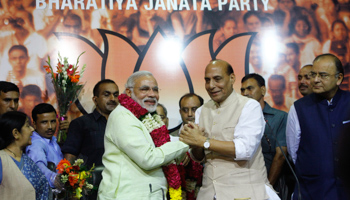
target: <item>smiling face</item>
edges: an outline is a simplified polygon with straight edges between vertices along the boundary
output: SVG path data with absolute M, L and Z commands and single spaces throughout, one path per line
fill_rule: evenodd
M 34 127 L 36 131 L 40 136 L 44 138 L 51 139 L 54 134 L 56 130 L 57 122 L 56 117 L 56 113 L 54 112 L 51 112 L 47 113 L 37 114 L 37 119 L 34 123 Z
M 33 133 L 34 129 L 29 123 L 29 122 L 28 118 L 27 118 L 24 125 L 22 127 L 19 134 L 18 135 L 18 140 L 19 144 L 21 147 L 25 147 L 32 144 L 31 139 L 31 137 Z M 16 139 L 16 136 L 15 137 Z
M 227 67 L 227 63 L 223 61 L 219 60 L 215 60 L 210 62 L 205 71 L 205 87 L 211 99 L 220 104 L 221 103 L 232 93 L 233 89 L 233 84 L 235 80 L 235 76 L 233 73 L 229 74 L 228 73 Z
M 136 79 L 133 88 L 127 88 L 126 90 L 126 94 L 134 100 L 140 105 L 144 108 L 148 110 L 149 112 L 153 112 L 156 111 L 157 106 L 159 98 L 159 91 L 157 82 L 153 76 L 146 75 L 140 77 Z

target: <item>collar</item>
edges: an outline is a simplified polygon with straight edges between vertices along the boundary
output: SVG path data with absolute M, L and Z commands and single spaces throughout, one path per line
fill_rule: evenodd
M 57 140 L 55 136 L 54 136 L 50 139 L 45 138 L 39 135 L 40 134 L 35 131 L 33 131 L 33 136 L 31 137 L 36 138 L 40 138 L 49 144 L 50 143 L 55 143 L 56 142 L 57 144 Z
M 93 114 L 93 116 L 96 122 L 97 121 L 102 117 L 105 119 L 105 117 L 95 108 L 92 114 Z
M 225 107 L 231 105 L 231 102 L 236 98 L 237 94 L 234 90 L 233 90 L 231 94 L 220 104 L 216 103 L 218 102 L 213 101 L 213 102 L 216 107 L 216 108 Z
M 263 114 L 269 114 L 274 115 L 275 114 L 275 110 L 265 101 L 264 100 L 265 104 L 263 111 Z
M 320 103 L 324 105 L 335 107 L 337 103 L 338 103 L 341 98 L 341 97 L 344 92 L 344 91 L 339 88 L 338 89 L 336 93 L 333 98 L 329 101 L 320 95 L 314 93 L 310 94 L 314 96 L 311 96 L 312 99 L 318 103 Z

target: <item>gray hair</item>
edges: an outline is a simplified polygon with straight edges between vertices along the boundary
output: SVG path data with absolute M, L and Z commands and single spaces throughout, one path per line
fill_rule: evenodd
M 158 103 L 157 107 L 158 106 L 162 107 L 164 112 L 165 116 L 167 116 L 167 110 L 165 106 L 163 104 L 159 103 Z
M 134 73 L 127 79 L 127 81 L 125 85 L 125 89 L 131 89 L 131 91 L 133 87 L 134 87 L 136 79 L 137 79 L 144 76 L 152 76 L 153 78 L 153 74 L 151 72 L 147 71 L 138 71 Z

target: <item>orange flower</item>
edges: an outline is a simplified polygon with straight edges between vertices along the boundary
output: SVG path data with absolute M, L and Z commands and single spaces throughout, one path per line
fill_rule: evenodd
M 57 169 L 59 174 L 61 174 L 65 171 L 67 173 L 69 173 L 72 168 L 71 163 L 67 160 L 65 158 L 59 162 L 56 169 Z
M 72 75 L 74 76 L 69 76 L 69 78 L 70 78 L 72 83 L 76 83 L 79 82 L 80 75 Z
M 44 66 L 44 67 L 47 73 L 51 73 L 51 70 L 49 66 L 47 65 Z
M 59 62 L 58 61 L 57 68 L 58 73 L 62 73 L 62 69 L 64 65 L 63 65 Z
M 74 172 L 70 172 L 69 175 L 69 179 L 68 177 L 69 183 L 72 187 L 73 186 L 78 182 L 79 178 L 79 174 L 78 174 Z
M 82 190 L 83 187 L 85 182 L 85 179 L 84 179 L 80 181 L 79 186 Z

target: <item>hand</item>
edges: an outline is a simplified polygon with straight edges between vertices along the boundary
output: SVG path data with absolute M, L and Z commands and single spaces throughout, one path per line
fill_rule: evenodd
M 197 125 L 191 122 L 190 121 L 188 125 L 187 123 L 181 131 L 180 137 L 180 141 L 181 141 L 191 146 L 198 147 L 203 147 L 204 142 L 206 141 L 206 137 L 204 135 L 204 131 Z
M 61 180 L 61 175 L 57 174 L 54 181 L 54 186 L 57 190 L 61 190 L 60 191 L 64 189 L 64 185 Z
M 59 124 L 59 129 L 62 130 L 67 130 L 69 128 L 69 124 L 70 124 L 68 120 L 67 121 L 67 117 L 64 117 L 64 119 L 62 122 L 60 119 Z

